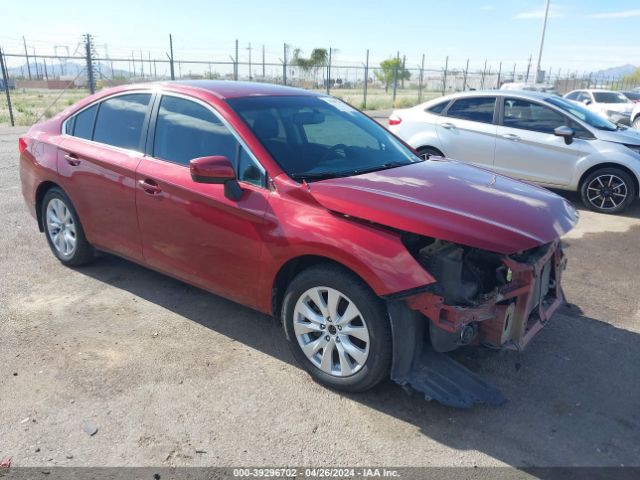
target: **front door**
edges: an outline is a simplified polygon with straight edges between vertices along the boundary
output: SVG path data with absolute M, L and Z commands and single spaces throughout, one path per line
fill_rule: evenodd
M 142 159 L 136 174 L 137 185 L 136 198 L 145 261 L 155 268 L 231 299 L 255 307 L 262 272 L 260 268 L 263 249 L 263 233 L 267 224 L 264 218 L 269 192 L 265 187 L 265 173 L 257 163 L 249 168 L 236 170 L 243 189 L 243 196 L 237 201 L 225 198 L 223 185 L 195 183 L 191 178 L 188 164 L 191 159 L 205 156 L 222 155 L 241 165 L 255 161 L 230 130 L 209 107 L 183 97 L 162 95 L 150 140 L 152 147 L 149 156 Z

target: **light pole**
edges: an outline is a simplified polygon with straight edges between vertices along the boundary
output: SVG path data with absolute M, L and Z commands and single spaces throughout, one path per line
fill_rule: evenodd
M 547 23 L 550 4 L 550 0 L 546 0 L 546 5 L 544 19 L 541 39 L 538 58 L 536 72 L 536 76 L 535 83 L 538 83 L 540 81 L 541 63 L 543 49 Z

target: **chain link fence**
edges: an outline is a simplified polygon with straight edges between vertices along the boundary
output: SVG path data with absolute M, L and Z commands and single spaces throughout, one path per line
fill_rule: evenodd
M 30 125 L 43 118 L 49 118 L 89 93 L 107 87 L 132 83 L 186 79 L 223 79 L 275 83 L 325 92 L 341 98 L 358 108 L 372 110 L 411 106 L 442 95 L 462 91 L 500 88 L 503 84 L 511 82 L 533 83 L 535 75 L 529 61 L 524 70 L 512 64 L 509 69 L 501 62 L 496 66 L 487 65 L 486 60 L 481 68 L 471 67 L 468 59 L 463 65 L 456 65 L 447 58 L 441 68 L 425 67 L 425 58 L 416 66 L 397 54 L 391 67 L 383 62 L 370 62 L 369 50 L 359 61 L 341 59 L 334 49 L 324 63 L 309 65 L 298 61 L 291 46 L 284 44 L 280 56 L 265 55 L 265 48 L 243 48 L 242 60 L 238 42 L 227 52 L 198 60 L 188 60 L 174 55 L 172 36 L 165 57 L 132 52 L 130 56 L 110 56 L 101 48 L 96 48 L 92 35 L 85 35 L 73 54 L 60 55 L 56 54 L 44 55 L 29 54 L 25 43 L 24 52 L 0 50 L 0 90 L 5 90 L 6 102 L 0 106 L 0 124 Z M 604 88 L 624 91 L 638 87 L 640 83 L 612 77 L 597 76 L 583 72 L 558 70 L 538 73 L 538 79 L 548 90 L 562 94 L 578 88 Z

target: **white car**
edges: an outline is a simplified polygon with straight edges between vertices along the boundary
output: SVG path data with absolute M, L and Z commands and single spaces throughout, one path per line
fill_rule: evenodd
M 616 213 L 625 210 L 638 195 L 640 179 L 640 132 L 616 125 L 581 106 L 557 96 L 536 92 L 495 90 L 479 92 L 471 91 L 438 98 L 409 109 L 395 110 L 389 118 L 389 129 L 427 158 L 432 155 L 443 156 L 480 166 L 508 176 L 536 183 L 546 187 L 578 191 L 587 207 L 599 212 Z
M 582 104 L 588 109 L 600 115 L 614 123 L 621 123 L 625 125 L 630 125 L 630 118 L 634 105 L 632 101 L 620 92 L 610 90 L 594 89 L 585 89 L 583 90 L 574 90 L 564 95 L 564 98 Z

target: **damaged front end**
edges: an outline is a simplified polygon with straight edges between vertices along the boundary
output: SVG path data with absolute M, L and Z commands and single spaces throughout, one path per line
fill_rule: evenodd
M 392 380 L 422 392 L 428 398 L 450 406 L 469 407 L 477 403 L 501 404 L 505 399 L 499 391 L 444 354 L 464 345 L 484 345 L 495 348 L 523 349 L 565 301 L 561 287 L 561 275 L 566 263 L 559 239 L 529 250 L 509 255 L 504 255 L 411 234 L 404 234 L 403 240 L 409 251 L 437 281 L 419 293 L 387 298 L 394 339 L 394 358 L 392 370 Z

